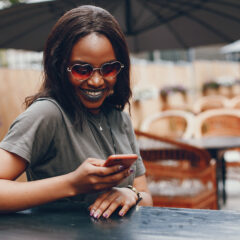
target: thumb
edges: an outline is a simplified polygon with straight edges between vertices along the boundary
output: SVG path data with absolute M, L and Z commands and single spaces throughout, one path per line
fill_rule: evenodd
M 87 161 L 91 164 L 95 166 L 102 167 L 104 165 L 105 161 L 105 160 L 93 158 L 89 158 Z

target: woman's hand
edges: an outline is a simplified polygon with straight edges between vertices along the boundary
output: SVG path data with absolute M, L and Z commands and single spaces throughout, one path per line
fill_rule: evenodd
M 98 218 L 101 216 L 108 218 L 118 207 L 122 207 L 119 213 L 120 216 L 124 216 L 131 207 L 136 205 L 137 200 L 138 198 L 136 194 L 131 190 L 127 188 L 117 188 L 115 187 L 99 196 L 95 202 L 89 207 L 90 213 L 90 215 L 94 217 L 94 218 Z
M 104 160 L 89 158 L 80 165 L 74 172 L 70 173 L 70 180 L 73 191 L 73 195 L 84 193 L 88 193 L 110 189 L 115 186 L 119 184 L 123 179 L 127 177 L 132 173 L 132 169 L 124 169 L 124 167 L 120 165 L 116 165 L 111 167 L 102 167 L 105 162 Z

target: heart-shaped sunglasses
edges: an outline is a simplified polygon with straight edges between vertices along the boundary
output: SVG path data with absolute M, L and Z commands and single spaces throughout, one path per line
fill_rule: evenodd
M 71 66 L 67 67 L 67 71 L 71 73 L 75 79 L 80 80 L 78 81 L 83 81 L 87 80 L 93 75 L 94 71 L 100 70 L 99 71 L 99 72 L 103 78 L 107 80 L 111 80 L 112 79 L 118 75 L 122 68 L 124 68 L 124 65 L 118 61 L 111 61 L 113 62 L 109 62 L 102 64 L 99 68 L 95 68 L 90 64 L 75 64 Z

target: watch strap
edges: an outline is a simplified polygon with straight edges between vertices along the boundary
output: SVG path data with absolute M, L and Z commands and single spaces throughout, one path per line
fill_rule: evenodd
M 136 202 L 136 206 L 142 199 L 142 197 L 140 192 L 138 192 L 136 188 L 131 185 L 129 185 L 126 187 L 130 189 L 134 192 L 135 192 L 138 198 Z

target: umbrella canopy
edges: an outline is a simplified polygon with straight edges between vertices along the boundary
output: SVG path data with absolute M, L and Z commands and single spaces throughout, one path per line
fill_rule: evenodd
M 230 43 L 240 38 L 240 18 L 239 16 L 240 4 L 239 0 L 119 0 L 115 1 L 111 0 L 73 0 L 69 1 L 59 0 L 53 0 L 45 2 L 26 4 L 23 3 L 14 5 L 0 11 L 0 48 L 12 48 L 42 51 L 47 37 L 50 30 L 59 17 L 67 10 L 83 4 L 90 4 L 103 7 L 112 13 L 119 22 L 123 30 L 126 35 L 130 51 L 134 52 L 149 51 L 157 49 L 169 49 L 188 48 L 212 44 L 223 43 Z

